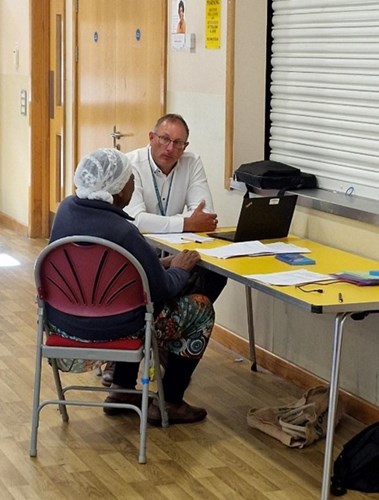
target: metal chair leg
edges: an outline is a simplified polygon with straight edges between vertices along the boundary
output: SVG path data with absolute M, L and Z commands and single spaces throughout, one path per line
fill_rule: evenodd
M 156 376 L 156 380 L 158 393 L 158 399 L 161 416 L 162 423 L 162 427 L 168 427 L 168 417 L 165 402 L 164 392 L 162 379 L 162 375 L 159 357 L 159 351 L 156 338 L 153 332 L 152 337 L 152 343 L 153 355 L 154 367 Z
M 255 337 L 253 315 L 252 296 L 252 292 L 251 287 L 245 285 L 245 293 L 247 313 L 248 331 L 249 340 L 250 358 L 252 362 L 251 370 L 255 372 L 257 371 L 256 353 L 255 344 Z
M 52 358 L 51 362 L 53 373 L 56 388 L 58 397 L 58 399 L 63 400 L 65 400 L 65 397 L 59 373 L 59 371 L 56 360 Z M 59 404 L 59 410 L 62 417 L 63 422 L 68 422 L 69 418 L 67 410 L 66 405 Z

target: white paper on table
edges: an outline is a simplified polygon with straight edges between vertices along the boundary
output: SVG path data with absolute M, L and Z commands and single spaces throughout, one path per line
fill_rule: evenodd
M 309 253 L 312 251 L 305 247 L 300 247 L 295 245 L 281 242 L 275 242 L 273 243 L 265 244 L 265 247 L 269 250 L 274 254 L 285 253 Z
M 197 248 L 196 250 L 200 253 L 210 256 L 219 258 L 224 259 L 232 257 L 251 255 L 259 255 L 267 253 L 265 245 L 258 241 L 251 241 L 247 242 L 234 243 L 211 249 L 207 249 Z
M 203 236 L 198 235 L 194 233 L 189 233 L 154 233 L 146 234 L 145 236 L 159 239 L 168 243 L 177 244 L 184 244 L 190 242 L 202 243 L 215 240 L 214 238 Z
M 264 244 L 259 241 L 250 241 L 235 243 L 212 249 L 207 249 L 197 248 L 196 250 L 200 253 L 213 257 L 224 259 L 232 257 L 245 256 L 249 256 L 270 255 L 280 253 L 307 253 L 311 251 L 309 249 L 290 244 L 280 242 L 276 243 Z
M 274 273 L 258 274 L 245 275 L 246 278 L 272 285 L 282 286 L 289 285 L 300 285 L 308 283 L 312 283 L 325 281 L 336 280 L 336 278 L 330 275 L 318 273 L 304 269 L 299 269 L 292 271 L 278 272 Z
M 191 242 L 202 243 L 207 242 L 214 241 L 215 238 L 207 236 L 202 236 L 194 233 L 190 233 L 184 232 L 186 233 L 182 233 L 182 242 Z

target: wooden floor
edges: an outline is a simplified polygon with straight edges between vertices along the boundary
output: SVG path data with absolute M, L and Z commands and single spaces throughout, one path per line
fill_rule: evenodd
M 194 376 L 186 395 L 188 402 L 208 408 L 207 421 L 192 425 L 172 426 L 167 429 L 148 428 L 148 464 L 139 466 L 137 459 L 138 433 L 138 416 L 105 417 L 100 409 L 70 408 L 70 422 L 63 425 L 55 407 L 46 407 L 41 414 L 37 459 L 29 458 L 29 446 L 35 346 L 36 316 L 32 270 L 35 257 L 46 241 L 23 238 L 0 226 L 0 254 L 5 253 L 20 261 L 20 266 L 0 268 L 0 499 L 173 499 L 198 499 L 307 500 L 320 498 L 324 440 L 303 450 L 289 449 L 259 431 L 247 428 L 246 417 L 249 408 L 285 404 L 300 395 L 300 390 L 266 372 L 251 373 L 249 362 L 212 341 Z M 336 454 L 347 440 L 362 428 L 362 424 L 344 416 L 336 433 Z M 44 385 L 43 396 L 53 395 L 53 383 L 48 366 L 44 366 Z M 351 500 L 364 498 L 379 499 L 378 494 L 366 495 L 350 491 L 344 498 Z M 80 375 L 65 375 L 74 379 L 84 377 L 97 378 L 94 373 Z

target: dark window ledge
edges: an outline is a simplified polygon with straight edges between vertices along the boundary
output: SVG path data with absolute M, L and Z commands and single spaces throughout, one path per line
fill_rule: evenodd
M 379 225 L 379 202 L 376 200 L 360 197 L 353 195 L 348 195 L 322 189 L 308 189 L 304 190 L 292 191 L 298 195 L 298 205 L 331 214 L 372 224 Z

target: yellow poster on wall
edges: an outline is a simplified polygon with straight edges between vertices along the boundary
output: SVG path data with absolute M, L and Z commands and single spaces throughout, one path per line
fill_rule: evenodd
M 205 48 L 210 49 L 219 49 L 221 45 L 220 39 L 221 31 L 220 25 L 221 23 L 221 0 L 206 0 L 206 16 L 205 14 L 206 25 Z

